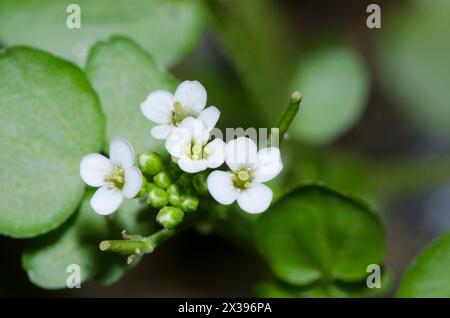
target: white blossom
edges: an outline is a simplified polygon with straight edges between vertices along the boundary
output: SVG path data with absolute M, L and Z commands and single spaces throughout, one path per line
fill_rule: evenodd
M 274 147 L 264 148 L 258 152 L 256 144 L 250 139 L 245 137 L 241 137 L 232 140 L 226 145 L 225 150 L 226 163 L 231 171 L 213 171 L 208 177 L 207 181 L 208 189 L 213 198 L 221 204 L 228 205 L 236 201 L 241 209 L 249 213 L 260 213 L 266 210 L 269 206 L 272 200 L 273 195 L 272 190 L 262 183 L 272 179 L 280 173 L 283 167 L 279 149 Z
M 225 144 L 222 140 L 217 138 L 208 143 L 209 135 L 209 129 L 202 120 L 189 117 L 182 121 L 178 127 L 176 127 L 167 139 L 165 144 L 166 148 L 175 160 L 181 169 L 189 173 L 195 173 L 210 168 L 216 168 L 223 164 L 225 157 Z
M 213 129 L 219 119 L 220 111 L 214 106 L 210 106 L 205 109 L 207 98 L 207 94 L 205 89 L 202 84 L 197 81 L 183 81 L 177 88 L 174 95 L 170 92 L 165 90 L 156 90 L 150 93 L 144 102 L 140 106 L 142 112 L 147 119 L 157 124 L 151 131 L 152 136 L 157 139 L 166 139 L 175 127 L 179 126 L 182 121 L 188 117 L 193 117 L 202 120 L 209 130 Z
M 95 212 L 101 215 L 109 215 L 116 211 L 120 206 L 124 198 L 132 199 L 139 193 L 143 181 L 141 172 L 134 164 L 134 153 L 132 148 L 126 140 L 118 138 L 114 138 L 110 144 L 110 159 L 104 156 L 96 153 L 89 154 L 82 158 L 80 165 L 80 174 L 83 181 L 90 186 L 99 188 L 92 197 L 90 201 L 91 206 Z

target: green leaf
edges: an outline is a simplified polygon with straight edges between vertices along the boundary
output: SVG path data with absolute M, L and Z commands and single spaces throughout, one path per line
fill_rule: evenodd
M 82 283 L 90 279 L 96 279 L 108 284 L 115 282 L 129 269 L 134 265 L 127 265 L 126 257 L 99 251 L 99 242 L 105 239 L 120 238 L 122 229 L 126 229 L 128 233 L 137 233 L 148 234 L 152 228 L 153 223 L 149 214 L 145 214 L 138 200 L 126 200 L 118 211 L 110 218 L 98 215 L 91 209 L 89 201 L 93 192 L 89 191 L 86 195 L 77 213 L 60 228 L 46 235 L 31 240 L 22 258 L 22 264 L 32 282 L 40 287 L 50 289 L 66 288 L 66 281 L 70 273 L 66 272 L 67 266 L 74 264 L 80 266 L 80 270 Z
M 325 281 L 337 280 L 347 282 L 354 282 L 367 277 L 366 269 L 369 264 L 381 264 L 384 256 L 384 234 L 382 225 L 377 215 L 360 202 L 338 193 L 330 189 L 316 185 L 308 185 L 298 188 L 272 205 L 270 209 L 261 216 L 256 225 L 256 243 L 260 252 L 267 261 L 278 278 L 294 285 L 306 285 L 320 280 Z
M 317 144 L 323 144 L 331 142 L 348 130 L 359 120 L 366 103 L 369 85 L 369 77 L 366 67 L 357 52 L 350 48 L 342 47 L 329 47 L 309 54 L 302 58 L 294 73 L 293 81 L 291 86 L 293 90 L 300 90 L 304 97 L 297 117 L 289 131 L 293 136 L 310 143 Z
M 383 295 L 389 290 L 392 285 L 392 275 L 388 273 L 381 276 L 381 288 L 368 288 L 365 280 L 357 282 L 348 283 L 338 282 L 325 283 L 319 282 L 304 286 L 294 286 L 281 282 L 273 281 L 269 281 L 261 283 L 256 286 L 255 291 L 257 297 L 284 298 L 337 298 L 373 297 Z
M 84 192 L 84 185 L 79 175 L 79 163 L 82 156 L 99 150 L 103 144 L 104 132 L 104 120 L 95 93 L 81 71 L 72 64 L 41 51 L 22 47 L 7 50 L 0 55 L 0 144 L 0 164 L 2 168 L 2 182 L 0 186 L 0 201 L 2 206 L 0 214 L 0 233 L 15 237 L 29 237 L 46 233 L 63 223 L 75 210 Z
M 157 67 L 152 58 L 138 46 L 131 41 L 120 37 L 114 37 L 107 42 L 101 42 L 95 45 L 90 53 L 86 68 L 87 74 L 100 98 L 102 107 L 107 120 L 107 126 L 106 130 L 108 144 L 112 138 L 120 136 L 128 140 L 137 152 L 150 151 L 157 151 L 163 144 L 151 137 L 150 130 L 153 124 L 145 118 L 140 109 L 140 105 L 151 91 L 157 89 L 163 89 L 174 90 L 177 82 L 167 73 Z
M 400 297 L 439 297 L 446 298 L 450 297 L 450 277 L 448 273 L 450 266 L 450 232 L 437 239 L 428 246 L 424 250 L 410 266 L 403 278 L 397 294 Z
M 131 1 L 121 0 L 79 0 L 75 1 L 67 0 L 0 0 L 0 41 L 9 46 L 14 45 L 28 45 L 50 51 L 58 55 L 71 60 L 82 66 L 91 46 L 99 40 L 105 40 L 116 34 L 132 37 L 146 50 L 152 53 L 160 64 L 172 64 L 191 49 L 199 39 L 203 31 L 205 16 L 201 1 L 157 0 L 135 0 Z M 66 12 L 68 5 L 73 3 L 78 4 L 80 8 L 81 28 L 67 28 L 66 20 L 72 21 L 71 14 Z
M 448 38 L 448 31 L 450 27 L 450 19 L 448 19 L 448 13 L 450 9 L 450 1 L 410 1 L 407 6 L 402 6 L 399 11 L 384 20 L 377 48 L 377 59 L 383 88 L 395 99 L 395 104 L 419 131 L 433 137 L 450 138 L 450 111 L 448 95 L 448 84 L 450 80 L 450 42 Z

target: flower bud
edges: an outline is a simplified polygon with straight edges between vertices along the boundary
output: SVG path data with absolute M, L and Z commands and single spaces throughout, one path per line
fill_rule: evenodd
M 194 212 L 197 210 L 199 203 L 199 201 L 197 197 L 190 195 L 183 195 L 181 198 L 180 207 L 183 211 L 188 213 L 190 212 Z
M 169 197 L 166 191 L 160 188 L 155 187 L 154 189 L 150 191 L 148 195 L 147 202 L 153 206 L 153 207 L 158 208 L 166 206 L 168 202 Z
M 183 173 L 180 177 L 178 181 L 183 187 L 190 188 L 192 184 L 192 175 L 188 173 Z
M 148 183 L 147 179 L 143 176 L 142 181 L 142 185 L 140 190 L 137 196 L 137 197 L 141 198 L 144 197 L 147 192 L 147 183 Z
M 184 215 L 183 211 L 180 208 L 167 206 L 161 209 L 158 213 L 156 218 L 158 222 L 168 229 L 172 229 L 182 222 Z
M 157 186 L 161 188 L 166 189 L 170 186 L 172 181 L 171 180 L 169 173 L 165 171 L 162 171 L 160 172 L 154 176 L 153 180 L 156 185 Z
M 195 175 L 192 182 L 195 189 L 199 194 L 204 194 L 208 193 L 207 178 L 207 174 L 203 173 L 199 173 Z
M 163 170 L 163 161 L 161 157 L 156 153 L 152 152 L 147 152 L 149 153 L 143 153 L 139 155 L 138 159 L 140 168 L 146 175 L 151 176 L 152 176 Z

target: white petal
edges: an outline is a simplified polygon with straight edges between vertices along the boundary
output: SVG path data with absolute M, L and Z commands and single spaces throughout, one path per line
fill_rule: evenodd
M 113 188 L 115 189 L 108 189 L 105 185 L 96 191 L 92 197 L 90 201 L 91 206 L 96 213 L 102 215 L 107 215 L 111 214 L 117 210 L 120 206 L 123 200 L 123 197 L 119 189 Z
M 258 162 L 256 168 L 254 181 L 259 182 L 265 182 L 270 180 L 277 176 L 281 171 L 283 167 L 282 163 L 279 149 L 275 147 L 271 147 L 260 150 L 258 153 Z
M 153 127 L 151 131 L 151 135 L 156 139 L 163 140 L 167 138 L 173 130 L 174 127 L 171 125 L 158 125 L 154 127 Z
M 208 155 L 206 160 L 209 168 L 216 168 L 223 164 L 225 160 L 225 144 L 222 139 L 216 138 L 205 146 L 204 150 L 207 154 Z
M 197 81 L 184 81 L 178 86 L 174 96 L 175 100 L 180 102 L 183 108 L 187 111 L 198 113 L 205 108 L 207 98 L 207 94 L 205 89 L 202 84 Z
M 264 212 L 269 206 L 272 200 L 273 193 L 271 189 L 265 185 L 257 182 L 253 182 L 251 187 L 239 193 L 237 199 L 238 204 L 242 210 L 252 214 Z
M 208 130 L 212 130 L 215 126 L 217 123 L 220 116 L 220 111 L 214 106 L 210 106 L 200 112 L 198 118 L 203 121 L 203 123 L 207 126 Z
M 80 163 L 80 174 L 83 181 L 90 186 L 97 187 L 101 187 L 104 183 L 104 179 L 105 175 L 111 171 L 113 167 L 109 159 L 102 155 L 94 153 L 84 156 Z
M 252 167 L 256 165 L 257 161 L 257 147 L 253 140 L 249 138 L 245 137 L 239 137 L 239 138 L 229 141 L 226 146 L 226 162 L 230 169 L 234 170 L 241 167 Z
M 130 199 L 135 197 L 139 192 L 141 188 L 143 180 L 141 171 L 136 167 L 134 166 L 129 168 L 124 171 L 125 177 L 125 181 L 124 186 L 122 189 L 122 195 L 126 198 Z
M 174 157 L 179 158 L 186 155 L 192 139 L 191 132 L 190 130 L 183 127 L 175 127 L 168 137 L 165 142 L 165 146 L 168 152 Z
M 180 123 L 179 127 L 182 128 L 189 130 L 192 137 L 195 141 L 198 141 L 204 144 L 206 143 L 209 137 L 209 131 L 207 127 L 203 122 L 202 120 L 194 118 L 195 117 L 187 117 Z
M 157 90 L 150 93 L 146 99 L 140 106 L 142 112 L 147 119 L 158 124 L 166 124 L 170 123 L 173 109 L 173 105 L 174 101 L 173 96 L 170 92 L 163 90 Z
M 231 177 L 231 173 L 223 171 L 217 171 L 217 170 L 210 173 L 207 179 L 207 184 L 209 192 L 214 199 L 221 204 L 228 205 L 234 202 L 237 198 L 238 194 L 237 190 L 234 186 Z
M 110 144 L 110 160 L 113 165 L 121 167 L 122 169 L 126 169 L 133 166 L 134 160 L 134 152 L 131 146 L 125 139 L 119 138 L 114 138 Z
M 207 167 L 207 162 L 204 160 L 193 160 L 187 156 L 183 156 L 185 157 L 181 157 L 178 161 L 178 164 L 181 170 L 182 170 L 189 173 L 196 173 L 205 170 L 208 166 Z

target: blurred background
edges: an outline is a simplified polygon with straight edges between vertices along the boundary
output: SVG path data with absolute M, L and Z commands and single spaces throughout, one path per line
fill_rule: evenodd
M 393 274 L 395 286 L 407 266 L 427 243 L 440 234 L 450 229 L 450 57 L 450 1 L 375 1 L 381 7 L 381 28 L 368 29 L 366 7 L 374 1 L 348 0 L 344 1 L 304 0 L 262 1 L 203 1 L 204 22 L 197 44 L 175 63 L 164 63 L 178 79 L 198 79 L 208 90 L 208 105 L 218 105 L 222 111 L 220 127 L 271 127 L 285 106 L 292 91 L 297 89 L 303 92 L 304 98 L 297 118 L 289 133 L 289 140 L 284 144 L 285 180 L 290 187 L 313 181 L 323 181 L 340 190 L 367 200 L 380 211 L 385 222 L 388 251 L 386 266 Z M 153 253 L 145 256 L 141 263 L 114 285 L 106 287 L 94 282 L 84 283 L 81 289 L 50 291 L 33 286 L 20 266 L 20 256 L 26 241 L 0 237 L 0 296 L 179 297 L 251 296 L 257 283 L 271 276 L 269 269 L 258 255 L 215 234 L 205 235 L 190 229 L 166 243 Z M 33 35 L 33 21 L 29 21 L 25 31 Z

